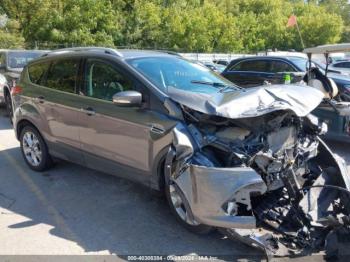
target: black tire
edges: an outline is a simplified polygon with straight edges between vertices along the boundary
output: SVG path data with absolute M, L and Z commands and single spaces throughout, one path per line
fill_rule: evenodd
M 176 210 L 171 199 L 170 190 L 170 184 L 166 182 L 165 185 L 165 193 L 170 209 L 172 213 L 175 217 L 178 222 L 189 231 L 198 234 L 205 235 L 203 234 L 208 234 L 214 230 L 214 228 L 210 226 L 202 224 L 198 224 L 194 225 L 188 223 L 182 218 L 181 217 Z M 185 203 L 186 201 L 186 206 L 188 206 L 187 200 L 186 199 L 180 189 L 177 186 L 177 189 L 181 196 L 181 197 Z
M 6 115 L 10 118 L 11 124 L 12 122 L 13 115 L 12 102 L 11 97 L 8 91 L 7 93 L 6 91 L 5 95 L 5 99 L 6 111 Z
M 30 125 L 26 125 L 22 130 L 20 134 L 20 144 L 22 155 L 25 161 L 30 168 L 35 171 L 40 172 L 44 171 L 51 167 L 53 163 L 51 156 L 49 154 L 47 146 L 43 138 L 39 132 L 38 133 L 37 129 Z M 29 136 L 34 138 L 34 135 L 37 139 L 37 143 L 36 143 L 38 151 L 40 150 L 41 152 L 41 158 L 39 162 L 38 159 L 40 158 L 34 158 L 28 155 L 31 153 L 29 153 L 28 152 L 26 156 L 25 150 L 28 149 L 28 144 L 24 139 L 25 136 Z M 37 163 L 32 162 L 27 159 L 31 157 L 36 160 Z M 33 153 L 34 149 L 33 150 L 31 149 Z

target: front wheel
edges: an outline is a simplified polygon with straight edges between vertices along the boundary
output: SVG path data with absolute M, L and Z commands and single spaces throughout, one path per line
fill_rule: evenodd
M 47 148 L 46 144 L 44 140 L 40 134 L 33 126 L 27 125 L 22 129 L 20 136 L 20 143 L 22 154 L 27 164 L 32 170 L 37 171 L 43 171 L 47 169 L 52 166 L 52 161 Z
M 184 195 L 181 190 L 173 181 L 169 181 L 165 186 L 165 191 L 166 197 L 172 213 L 174 214 L 177 220 L 181 224 L 188 230 L 195 233 L 200 234 L 206 234 L 210 233 L 213 229 L 213 227 L 201 224 L 192 217 L 190 208 L 188 203 Z

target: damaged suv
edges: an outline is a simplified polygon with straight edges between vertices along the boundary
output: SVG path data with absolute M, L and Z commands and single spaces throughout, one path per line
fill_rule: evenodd
M 53 158 L 60 158 L 112 174 L 135 180 L 158 190 L 164 190 L 172 212 L 183 225 L 194 232 L 204 233 L 218 227 L 231 237 L 237 238 L 270 254 L 282 255 L 317 251 L 330 248 L 327 240 L 339 234 L 349 234 L 349 198 L 350 180 L 343 160 L 332 153 L 319 137 L 328 127 L 309 114 L 322 101 L 324 94 L 316 89 L 305 86 L 266 86 L 248 89 L 240 88 L 204 67 L 174 55 L 158 52 L 128 50 L 120 51 L 102 48 L 77 48 L 57 51 L 30 63 L 24 70 L 14 93 L 14 124 L 17 137 L 20 141 L 24 159 L 31 169 L 41 171 L 51 166 Z

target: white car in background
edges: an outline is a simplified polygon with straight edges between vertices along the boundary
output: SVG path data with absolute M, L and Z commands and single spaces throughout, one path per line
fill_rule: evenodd
M 6 104 L 5 103 L 4 91 L 4 87 L 6 84 L 6 78 L 2 75 L 0 73 L 0 105 Z

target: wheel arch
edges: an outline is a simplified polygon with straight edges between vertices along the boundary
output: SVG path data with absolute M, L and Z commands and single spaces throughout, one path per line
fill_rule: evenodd
M 29 125 L 30 126 L 36 129 L 37 132 L 41 135 L 42 135 L 38 128 L 37 127 L 34 123 L 27 119 L 23 119 L 19 121 L 16 125 L 16 136 L 18 140 L 20 137 L 20 135 L 24 127 Z
M 155 163 L 158 163 L 154 166 L 153 170 L 153 174 L 155 174 L 151 182 L 151 187 L 155 189 L 156 190 L 163 192 L 164 190 L 165 183 L 164 168 L 166 159 L 169 149 L 171 146 L 171 144 L 170 144 L 166 146 L 165 146 L 157 155 Z

